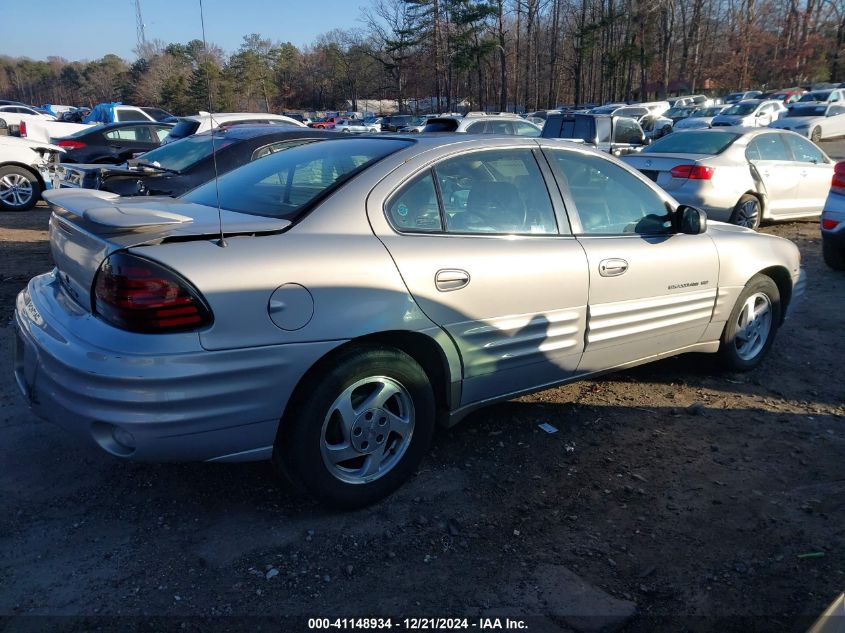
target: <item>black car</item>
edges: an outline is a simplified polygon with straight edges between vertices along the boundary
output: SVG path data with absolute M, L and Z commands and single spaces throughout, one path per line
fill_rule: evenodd
M 295 145 L 340 136 L 337 132 L 321 130 L 263 125 L 239 125 L 197 134 L 162 146 L 120 166 L 61 164 L 54 175 L 53 188 L 79 187 L 104 190 L 124 196 L 149 195 L 178 196 L 214 178 L 215 168 L 213 153 L 216 154 L 216 171 L 219 176 L 251 161 Z
M 395 132 L 402 128 L 409 126 L 414 117 L 407 115 L 393 115 L 389 116 L 383 117 L 381 124 L 382 131 L 389 132 Z
M 158 147 L 174 125 L 167 123 L 122 122 L 93 126 L 66 137 L 56 140 L 55 144 L 66 149 L 61 160 L 68 163 L 98 163 L 117 164 Z

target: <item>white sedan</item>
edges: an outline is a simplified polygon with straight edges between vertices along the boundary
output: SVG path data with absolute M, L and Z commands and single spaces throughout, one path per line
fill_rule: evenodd
M 769 127 L 791 130 L 816 142 L 821 140 L 845 135 L 845 105 L 839 103 L 812 102 L 795 104 L 784 117 L 772 123 Z
M 65 151 L 57 146 L 14 137 L 0 136 L 0 211 L 23 211 L 32 208 L 40 198 L 41 192 L 50 187 L 51 179 L 49 172 L 50 165 L 57 162 L 59 155 Z
M 22 119 L 29 120 L 34 118 L 49 121 L 55 121 L 56 117 L 27 106 L 17 105 L 2 105 L 0 108 L 0 129 L 5 129 L 12 125 L 19 126 Z

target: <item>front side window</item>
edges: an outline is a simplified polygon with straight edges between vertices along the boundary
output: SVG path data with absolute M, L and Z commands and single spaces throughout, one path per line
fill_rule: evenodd
M 813 143 L 797 135 L 789 134 L 785 136 L 787 143 L 792 152 L 795 161 L 806 163 L 821 164 L 826 163 L 824 156 L 819 148 Z
M 623 168 L 601 157 L 573 152 L 555 150 L 550 152 L 558 177 L 569 191 L 577 210 L 584 234 L 590 235 L 635 233 L 645 235 L 666 234 L 671 231 L 670 217 L 663 200 L 654 190 Z
M 447 232 L 459 233 L 520 234 L 557 234 L 557 226 L 551 201 L 542 174 L 531 150 L 524 149 L 475 152 L 446 160 L 434 167 L 442 199 Z

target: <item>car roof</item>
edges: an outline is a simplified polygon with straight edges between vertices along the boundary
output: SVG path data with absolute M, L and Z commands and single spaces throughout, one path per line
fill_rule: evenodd
M 176 124 L 172 122 L 162 122 L 150 120 L 138 120 L 136 121 L 132 121 L 116 122 L 101 124 L 92 129 L 92 131 L 104 131 L 114 129 L 118 129 L 126 127 L 130 127 L 140 125 L 156 125 L 173 128 Z
M 276 137 L 280 139 L 305 137 L 312 138 L 340 138 L 341 134 L 334 131 L 311 128 L 303 128 L 296 126 L 283 126 L 268 124 L 246 124 L 219 128 L 199 133 L 194 136 L 209 136 L 213 134 L 220 137 L 242 140 L 246 140 L 265 136 Z M 344 137 L 349 135 L 342 135 Z

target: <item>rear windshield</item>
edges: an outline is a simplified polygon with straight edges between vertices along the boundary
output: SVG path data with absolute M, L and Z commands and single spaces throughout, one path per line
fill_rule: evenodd
M 143 162 L 156 164 L 169 170 L 184 171 L 212 154 L 212 151 L 219 151 L 237 142 L 236 139 L 229 138 L 219 133 L 214 135 L 212 144 L 212 134 L 192 135 L 186 138 L 167 144 L 143 154 L 142 158 Z
M 690 154 L 717 155 L 724 151 L 741 135 L 729 132 L 715 131 L 698 132 L 686 131 L 682 134 L 671 134 L 662 138 L 643 149 L 641 153 Z
M 456 131 L 459 125 L 459 121 L 454 119 L 432 119 L 424 127 L 423 132 L 452 132 Z
M 193 190 L 181 197 L 185 201 L 216 207 L 218 190 L 221 208 L 248 214 L 294 221 L 313 203 L 325 197 L 355 175 L 382 159 L 408 146 L 410 142 L 397 139 L 356 138 L 331 140 L 294 147 L 250 163 L 232 171 Z
M 794 106 L 786 113 L 786 117 L 797 117 L 820 116 L 826 115 L 827 105 L 822 105 L 820 106 Z
M 198 121 L 190 120 L 181 120 L 171 130 L 168 136 L 172 139 L 180 138 L 184 138 L 193 134 L 194 134 L 200 125 Z
M 826 101 L 830 96 L 833 90 L 829 90 L 825 91 L 818 91 L 810 92 L 802 96 L 799 100 L 800 102 L 819 101 Z

